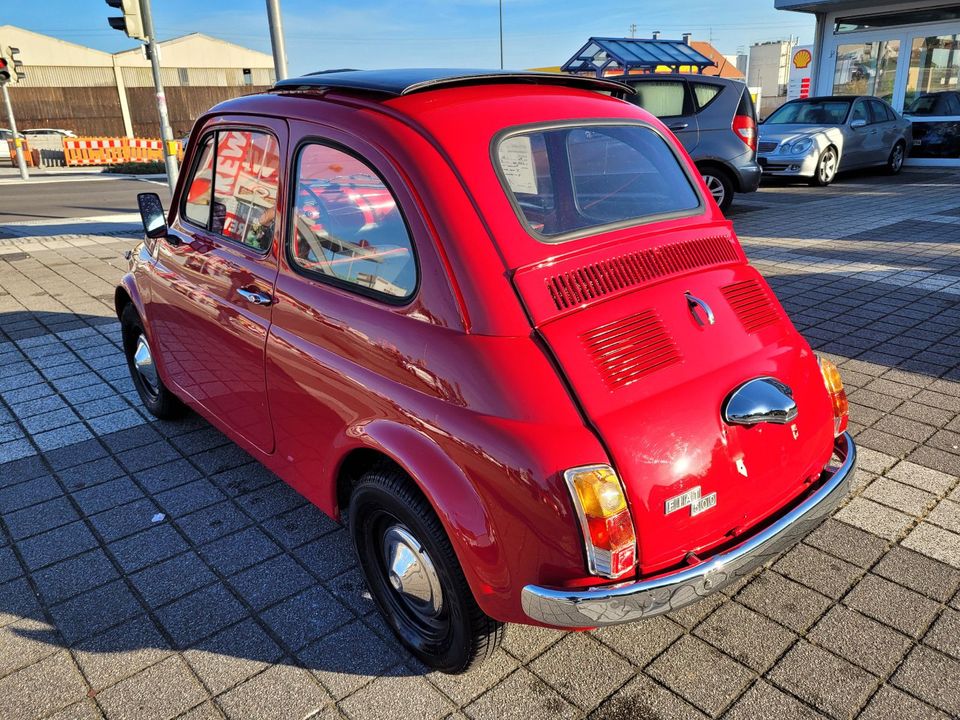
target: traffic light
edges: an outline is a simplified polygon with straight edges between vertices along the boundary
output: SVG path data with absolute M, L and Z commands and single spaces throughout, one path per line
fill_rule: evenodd
M 9 45 L 8 50 L 8 54 L 10 61 L 12 64 L 12 82 L 18 82 L 26 78 L 26 74 L 23 69 L 24 65 L 22 61 L 19 59 L 20 49 Z
M 5 85 L 10 82 L 12 77 L 8 61 L 5 57 L 0 56 L 0 85 Z
M 123 12 L 123 16 L 119 17 L 113 16 L 108 18 L 109 25 L 114 29 L 125 32 L 129 37 L 140 40 L 147 40 L 144 30 L 141 17 L 139 0 L 105 0 L 108 6 L 119 9 Z

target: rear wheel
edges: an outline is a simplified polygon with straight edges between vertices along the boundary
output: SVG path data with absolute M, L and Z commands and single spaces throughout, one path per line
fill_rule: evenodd
M 182 403 L 164 384 L 157 371 L 153 350 L 151 346 L 142 321 L 134 305 L 130 302 L 124 308 L 121 314 L 122 336 L 125 354 L 132 381 L 145 407 L 155 416 L 161 419 L 173 419 L 182 415 L 184 409 Z
M 502 642 L 505 626 L 484 614 L 475 601 L 442 525 L 425 499 L 412 487 L 411 482 L 402 472 L 391 468 L 372 470 L 362 477 L 351 494 L 349 508 L 349 529 L 371 595 L 393 631 L 415 656 L 430 667 L 446 673 L 463 673 L 487 659 Z
M 725 212 L 730 206 L 732 202 L 734 193 L 734 188 L 732 180 L 727 172 L 718 168 L 708 167 L 702 167 L 700 171 L 704 181 L 711 195 L 721 210 Z
M 810 180 L 811 185 L 824 187 L 830 184 L 834 179 L 836 175 L 838 164 L 838 155 L 836 150 L 832 145 L 823 150 L 820 156 L 813 176 Z
M 892 149 L 886 165 L 886 172 L 891 175 L 899 174 L 903 167 L 905 156 L 905 145 L 902 141 L 898 141 Z

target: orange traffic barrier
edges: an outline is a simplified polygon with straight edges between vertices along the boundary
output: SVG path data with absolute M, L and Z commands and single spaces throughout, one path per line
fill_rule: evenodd
M 163 142 L 159 139 L 153 139 L 136 138 L 128 140 L 129 148 L 129 155 L 128 159 L 133 162 L 144 162 L 161 161 L 164 159 L 163 154 Z
M 29 147 L 28 141 L 25 138 L 20 140 L 22 151 L 26 165 L 31 167 L 35 166 L 33 155 Z M 13 166 L 17 165 L 15 140 L 9 138 L 7 142 L 9 150 L 11 163 Z
M 63 138 L 63 144 L 65 163 L 69 166 L 94 165 L 106 165 L 127 162 L 158 162 L 164 160 L 163 143 L 161 139 L 116 137 L 84 137 L 82 138 Z M 176 155 L 181 161 L 183 157 L 183 146 L 179 141 L 172 141 L 176 146 Z
M 71 166 L 115 164 L 127 161 L 129 151 L 127 138 L 89 137 L 83 138 L 63 138 L 63 146 L 66 165 Z

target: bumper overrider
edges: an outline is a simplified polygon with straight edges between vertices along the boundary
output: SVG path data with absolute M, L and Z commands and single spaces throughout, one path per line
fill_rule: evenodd
M 701 599 L 740 579 L 794 545 L 825 520 L 847 495 L 856 464 L 856 448 L 849 433 L 844 433 L 835 440 L 835 453 L 841 460 L 840 467 L 829 467 L 824 471 L 817 489 L 796 507 L 772 524 L 735 547 L 692 567 L 642 581 L 589 588 L 559 589 L 528 585 L 523 588 L 521 600 L 524 612 L 533 620 L 556 627 L 594 627 L 624 623 L 669 612 Z

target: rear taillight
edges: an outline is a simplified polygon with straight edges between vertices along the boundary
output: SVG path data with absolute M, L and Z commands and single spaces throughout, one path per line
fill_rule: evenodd
M 757 128 L 755 119 L 752 116 L 739 114 L 734 117 L 732 128 L 739 138 L 752 150 L 756 150 L 757 146 Z
M 631 571 L 637 565 L 636 537 L 622 483 L 612 468 L 606 465 L 594 465 L 567 470 L 564 474 L 576 508 L 584 538 L 589 573 L 611 578 L 617 578 Z
M 826 388 L 831 399 L 834 418 L 835 435 L 839 435 L 847 429 L 849 413 L 849 404 L 837 366 L 830 360 L 823 358 L 818 358 L 821 372 Z

